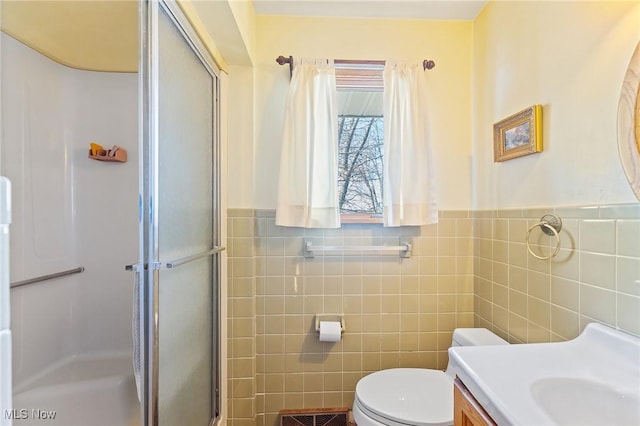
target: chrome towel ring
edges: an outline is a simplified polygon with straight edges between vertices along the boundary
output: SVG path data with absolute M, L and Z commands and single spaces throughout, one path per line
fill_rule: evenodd
M 562 227 L 562 222 L 560 218 L 552 214 L 547 214 L 542 217 L 539 222 L 529 228 L 526 235 L 526 246 L 529 253 L 536 258 L 542 260 L 548 260 L 554 257 L 559 253 L 560 247 L 560 238 L 559 233 Z M 536 228 L 539 227 L 546 234 L 550 236 L 555 236 L 556 240 L 556 246 L 553 252 L 548 257 L 538 255 L 532 251 L 529 240 L 532 230 Z

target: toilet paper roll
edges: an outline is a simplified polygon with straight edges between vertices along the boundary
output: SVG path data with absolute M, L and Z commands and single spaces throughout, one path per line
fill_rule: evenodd
M 336 342 L 340 341 L 341 337 L 341 326 L 340 322 L 336 321 L 320 321 L 319 340 L 323 342 Z

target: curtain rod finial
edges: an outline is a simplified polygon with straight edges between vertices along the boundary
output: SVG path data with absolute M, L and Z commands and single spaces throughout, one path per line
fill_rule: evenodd
M 423 63 L 423 68 L 426 70 L 430 70 L 434 68 L 435 66 L 435 62 L 432 60 L 424 60 Z
M 285 57 L 281 55 L 276 58 L 276 62 L 280 65 L 284 65 L 286 63 L 291 63 L 291 57 Z

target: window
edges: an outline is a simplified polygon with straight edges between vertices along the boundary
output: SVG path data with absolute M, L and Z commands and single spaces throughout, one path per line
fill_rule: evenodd
M 337 88 L 339 145 L 338 150 L 338 166 L 339 170 L 338 183 L 339 204 L 342 222 L 381 222 L 383 207 L 382 193 L 383 187 L 383 139 L 384 133 L 382 71 L 382 67 L 362 66 L 351 65 L 343 67 L 336 66 L 336 76 Z

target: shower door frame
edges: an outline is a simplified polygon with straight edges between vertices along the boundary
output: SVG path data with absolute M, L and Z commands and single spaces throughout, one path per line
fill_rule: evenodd
M 213 115 L 212 120 L 212 225 L 214 250 L 208 255 L 213 257 L 212 267 L 213 295 L 211 366 L 211 414 L 210 425 L 217 424 L 221 417 L 221 361 L 220 357 L 221 341 L 220 291 L 222 282 L 220 252 L 225 249 L 221 245 L 221 144 L 220 71 L 203 43 L 176 2 L 172 0 L 140 0 L 139 5 L 139 69 L 141 74 L 139 90 L 139 143 L 140 147 L 139 178 L 141 192 L 139 197 L 140 243 L 139 262 L 136 269 L 141 282 L 139 295 L 141 303 L 140 318 L 141 328 L 145 331 L 140 340 L 140 352 L 143 357 L 141 388 L 141 424 L 145 426 L 159 426 L 159 420 L 159 273 L 161 269 L 169 268 L 173 266 L 159 262 L 159 249 L 158 196 L 159 189 L 158 180 L 159 109 L 158 66 L 157 60 L 159 52 L 158 32 L 157 23 L 162 9 L 211 76 L 213 85 L 212 98 Z

